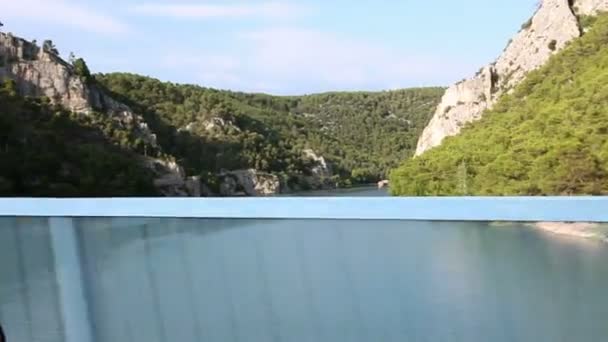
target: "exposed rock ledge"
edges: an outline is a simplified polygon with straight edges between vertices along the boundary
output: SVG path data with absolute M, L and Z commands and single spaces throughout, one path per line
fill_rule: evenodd
M 277 194 L 281 192 L 281 183 L 279 177 L 272 174 L 260 172 L 254 169 L 250 169 L 248 170 L 240 170 L 227 172 L 221 175 L 222 181 L 220 187 L 220 195 L 225 196 L 236 196 L 240 195 L 253 196 L 267 196 Z
M 53 51 L 7 33 L 0 33 L 0 82 L 9 79 L 15 81 L 20 94 L 24 96 L 41 97 L 47 97 L 52 103 L 61 105 L 74 112 L 87 115 L 94 111 L 105 113 L 121 124 L 132 124 L 136 127 L 139 137 L 152 146 L 157 147 L 156 136 L 150 129 L 142 117 L 134 113 L 128 106 L 115 100 L 95 84 L 87 82 L 75 73 L 74 67 L 62 59 Z
M 197 176 L 187 177 L 182 167 L 174 161 L 169 161 L 160 159 L 146 158 L 142 162 L 157 175 L 154 181 L 154 185 L 163 196 L 174 197 L 208 197 L 213 195 L 211 191 L 206 185 L 201 182 L 201 177 Z
M 224 172 L 219 175 L 220 181 L 219 196 L 268 196 L 277 195 L 283 193 L 289 193 L 296 189 L 291 189 L 287 184 L 287 179 L 282 179 L 277 175 L 253 169 L 229 171 Z M 299 175 L 299 181 L 306 184 L 313 189 L 322 189 L 331 188 L 332 167 L 323 156 L 318 155 L 311 149 L 307 149 L 302 151 L 305 158 L 310 161 L 310 175 Z
M 421 135 L 417 146 L 416 157 L 441 144 L 446 137 L 457 135 L 465 124 L 480 119 L 485 110 L 492 107 L 501 95 L 510 91 L 524 79 L 527 73 L 544 65 L 551 56 L 565 47 L 567 43 L 581 35 L 581 30 L 578 23 L 577 15 L 591 15 L 608 10 L 608 0 L 545 0 L 529 22 L 523 25 L 521 30 L 508 45 L 495 62 L 482 68 L 474 77 L 460 82 L 448 88 L 432 119 Z
M 605 227 L 605 225 L 597 223 L 579 222 L 570 223 L 562 222 L 537 222 L 539 223 L 530 224 L 535 228 L 555 234 L 603 241 L 608 243 L 608 232 L 601 228 Z

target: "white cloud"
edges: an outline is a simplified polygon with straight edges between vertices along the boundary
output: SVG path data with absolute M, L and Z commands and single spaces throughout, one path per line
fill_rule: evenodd
M 252 4 L 224 5 L 200 4 L 175 4 L 149 3 L 135 6 L 131 8 L 131 11 L 138 14 L 168 17 L 187 18 L 228 18 L 232 17 L 236 18 L 245 17 L 275 17 L 279 18 L 289 16 L 297 15 L 302 13 L 306 10 L 301 6 L 289 3 L 269 2 L 270 3 Z
M 12 20 L 18 21 L 27 20 L 31 20 L 78 28 L 90 32 L 109 34 L 120 34 L 128 32 L 128 26 L 114 18 L 97 12 L 93 10 L 74 3 L 62 0 L 0 0 L 0 7 L 2 18 L 7 21 Z
M 206 86 L 256 92 L 267 92 L 277 94 L 294 94 L 326 91 L 331 90 L 372 90 L 391 89 L 418 86 L 447 84 L 462 77 L 470 67 L 469 63 L 459 61 L 455 58 L 411 53 L 402 48 L 394 48 L 357 39 L 345 38 L 339 35 L 315 30 L 292 28 L 272 28 L 239 34 L 230 45 L 230 52 L 217 50 L 212 53 L 205 49 L 185 51 L 167 57 L 163 66 L 173 70 L 182 71 L 188 82 L 196 82 Z

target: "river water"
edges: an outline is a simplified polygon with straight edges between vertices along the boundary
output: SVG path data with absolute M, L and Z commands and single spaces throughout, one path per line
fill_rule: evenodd
M 75 218 L 81 244 L 88 303 L 96 342 L 196 342 L 200 341 L 261 342 L 498 341 L 608 341 L 608 248 L 600 243 L 548 235 L 517 224 L 334 220 L 215 220 L 193 219 L 107 219 Z M 64 341 L 57 294 L 56 271 L 45 219 L 0 218 L 0 320 L 9 334 L 9 341 Z M 377 194 L 377 189 L 363 189 Z

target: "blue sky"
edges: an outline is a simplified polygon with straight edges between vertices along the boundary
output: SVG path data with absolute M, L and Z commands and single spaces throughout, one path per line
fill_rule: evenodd
M 447 85 L 468 76 L 498 56 L 509 39 L 532 14 L 537 0 L 490 1 L 486 0 L 350 0 L 240 0 L 0 0 L 0 19 L 5 25 L 4 30 L 29 39 L 52 39 L 64 57 L 71 52 L 85 59 L 94 72 L 129 71 L 177 83 L 193 83 L 216 88 L 282 94 L 302 94 L 336 90 L 376 90 L 435 85 Z

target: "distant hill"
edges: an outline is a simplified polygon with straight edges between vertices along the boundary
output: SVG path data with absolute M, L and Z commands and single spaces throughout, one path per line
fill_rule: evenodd
M 608 13 L 594 17 L 579 17 L 581 31 L 585 35 L 568 43 L 562 51 L 550 58 L 546 65 L 528 74 L 523 83 L 515 87 L 513 92 L 500 98 L 492 110 L 485 112 L 479 121 L 465 125 L 459 135 L 445 139 L 441 145 L 428 151 L 412 160 L 407 161 L 391 174 L 391 191 L 397 195 L 576 195 L 581 194 L 608 195 Z
M 114 96 L 142 113 L 158 136 L 164 150 L 180 159 L 191 173 L 210 172 L 248 168 L 274 173 L 290 173 L 303 169 L 303 151 L 310 150 L 323 157 L 331 167 L 335 182 L 345 185 L 374 182 L 387 176 L 387 171 L 397 166 L 400 161 L 413 155 L 416 141 L 438 101 L 443 88 L 410 89 L 372 93 L 368 92 L 332 93 L 304 96 L 279 97 L 261 94 L 250 94 L 216 90 L 192 85 L 179 85 L 131 74 L 96 75 L 97 80 L 112 92 Z M 172 139 L 176 131 L 186 132 L 200 139 L 211 139 L 222 146 L 230 145 L 231 149 L 204 151 L 202 158 L 199 151 L 186 151 L 195 147 L 191 143 Z M 213 148 L 213 144 L 202 142 L 200 149 Z

